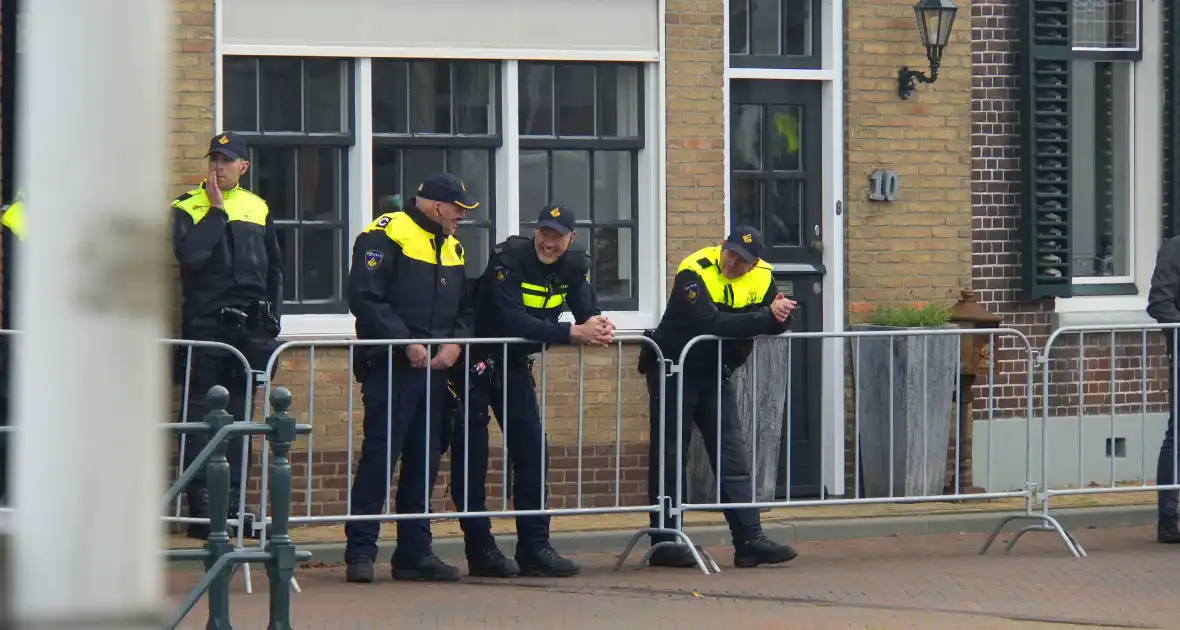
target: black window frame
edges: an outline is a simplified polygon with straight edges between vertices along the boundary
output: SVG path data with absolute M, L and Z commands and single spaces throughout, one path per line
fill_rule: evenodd
M 411 99 L 412 73 L 409 68 L 415 63 L 450 63 L 450 85 L 451 133 L 414 133 L 407 123 L 406 132 L 372 131 L 372 143 L 374 164 L 379 150 L 390 149 L 398 151 L 399 178 L 403 203 L 411 196 L 406 190 L 404 151 L 416 149 L 443 149 L 445 171 L 449 172 L 450 150 L 486 150 L 488 155 L 488 190 L 478 200 L 486 209 L 487 219 L 466 218 L 460 222 L 460 229 L 482 229 L 488 234 L 488 253 L 496 244 L 497 151 L 504 144 L 503 117 L 503 62 L 490 60 L 419 58 L 372 59 L 373 77 L 379 64 L 406 64 L 406 90 L 407 102 Z M 490 105 L 494 110 L 493 120 L 494 128 L 487 134 L 455 134 L 456 64 L 486 64 L 493 70 L 489 80 L 494 92 Z M 481 274 L 487 261 L 475 261 L 475 265 L 469 260 L 467 266 L 470 278 Z M 386 211 L 377 205 L 382 194 L 373 181 L 374 217 Z M 373 99 L 377 97 L 377 90 L 373 89 Z
M 257 152 L 259 148 L 335 148 L 341 165 L 338 175 L 339 217 L 330 221 L 304 221 L 301 217 L 299 170 L 297 165 L 293 193 L 295 219 L 273 219 L 276 230 L 293 234 L 296 250 L 292 257 L 294 269 L 284 266 L 284 284 L 289 282 L 295 287 L 294 296 L 284 289 L 284 313 L 290 315 L 321 314 L 347 314 L 346 276 L 350 258 L 349 151 L 355 144 L 355 60 L 350 58 L 277 56 L 273 55 L 226 55 L 223 59 L 223 70 L 226 63 L 246 60 L 254 62 L 256 126 L 255 130 L 224 129 L 237 133 L 247 141 L 252 169 L 245 176 L 248 186 L 253 186 Z M 308 80 L 307 61 L 334 61 L 341 64 L 341 116 L 344 129 L 338 132 L 264 131 L 261 64 L 268 59 L 297 60 L 300 64 L 300 124 L 305 130 L 307 123 Z M 304 300 L 301 296 L 302 264 L 300 246 L 304 229 L 334 229 L 339 233 L 335 285 L 337 294 L 329 299 Z M 222 103 L 233 97 L 225 90 L 224 70 L 222 74 Z
M 725 51 L 728 56 L 730 68 L 804 69 L 822 69 L 823 23 L 824 0 L 808 0 L 811 4 L 811 26 L 812 49 L 809 55 L 791 55 L 741 54 L 732 52 L 733 25 L 735 18 L 735 12 L 741 1 L 748 7 L 745 13 L 746 30 L 749 47 L 753 49 L 753 44 L 750 26 L 752 11 L 751 3 L 756 0 L 730 0 L 726 2 L 728 36 L 731 48 Z M 791 0 L 777 0 L 779 4 L 780 25 L 779 30 L 781 36 L 783 29 L 782 21 L 783 4 Z
M 762 108 L 761 141 L 763 168 L 759 170 L 736 169 L 732 156 L 727 174 L 730 182 L 731 197 L 735 182 L 743 180 L 764 182 L 757 227 L 764 236 L 763 258 L 769 263 L 814 265 L 818 270 L 824 270 L 822 256 L 808 245 L 813 240 L 821 240 L 821 235 L 815 234 L 807 224 L 813 222 L 822 229 L 822 173 L 825 156 L 822 134 L 822 90 L 817 82 L 752 79 L 730 79 L 731 104 L 730 151 L 738 135 L 732 123 L 739 105 L 754 105 Z M 801 181 L 804 186 L 798 245 L 776 245 L 767 237 L 765 209 L 769 186 L 781 180 Z M 799 125 L 802 146 L 800 153 L 800 170 L 791 171 L 774 169 L 766 152 L 771 143 L 775 127 L 769 121 L 767 114 L 770 108 L 783 105 L 800 107 L 804 121 Z M 728 232 L 741 226 L 735 225 L 739 215 L 731 203 Z
M 547 66 L 552 68 L 553 82 L 553 135 L 526 135 L 522 132 L 518 136 L 519 154 L 527 152 L 545 152 L 548 177 L 546 188 L 552 198 L 554 153 L 560 151 L 587 151 L 589 155 L 589 204 L 587 208 L 572 208 L 580 218 L 575 225 L 577 230 L 587 230 L 587 250 L 591 253 L 593 268 L 590 274 L 602 311 L 638 311 L 641 289 L 639 259 L 641 228 L 639 220 L 639 181 L 640 153 L 646 149 L 646 68 L 644 63 L 622 62 L 546 62 L 521 61 L 519 66 L 522 76 L 526 66 Z M 598 126 L 601 122 L 597 96 L 597 71 L 598 67 L 632 67 L 637 71 L 636 94 L 636 135 L 632 137 L 606 136 L 598 135 Z M 595 135 L 558 136 L 557 74 L 562 69 L 577 66 L 595 68 Z M 593 219 L 595 152 L 625 152 L 631 156 L 631 218 L 624 220 L 600 221 Z M 625 229 L 631 230 L 632 247 L 630 252 L 632 275 L 630 296 L 623 298 L 604 298 L 597 288 L 597 268 L 601 260 L 594 251 L 596 229 Z M 535 228 L 537 222 L 534 214 L 542 208 L 521 208 L 518 225 L 521 233 Z M 558 203 L 564 200 L 549 198 L 547 202 Z

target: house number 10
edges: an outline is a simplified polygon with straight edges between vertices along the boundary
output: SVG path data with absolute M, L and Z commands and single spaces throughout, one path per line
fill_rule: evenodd
M 869 177 L 870 183 L 869 199 L 875 201 L 886 201 L 891 202 L 896 200 L 899 187 L 899 176 L 897 172 L 888 170 L 879 170 L 871 173 Z

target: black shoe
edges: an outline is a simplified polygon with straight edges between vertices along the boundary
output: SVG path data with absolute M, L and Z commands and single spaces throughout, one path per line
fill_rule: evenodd
M 374 581 L 374 565 L 373 560 L 366 558 L 352 559 L 347 563 L 346 577 L 346 581 L 352 583 L 370 583 Z
M 209 498 L 206 488 L 194 488 L 187 491 L 188 509 L 189 518 L 210 518 L 209 504 Z M 187 537 L 199 540 L 207 540 L 210 532 L 209 523 L 189 523 L 186 530 Z
M 506 557 L 494 544 L 476 548 L 467 551 L 469 574 L 474 577 L 503 578 L 511 577 L 520 574 L 520 569 L 516 562 Z
M 655 550 L 649 558 L 649 565 L 653 566 L 677 568 L 689 568 L 697 566 L 697 563 L 689 549 L 683 545 L 679 545 L 674 547 L 670 546 L 661 547 Z
M 778 564 L 787 562 L 797 557 L 798 553 L 791 545 L 778 543 L 769 539 L 764 534 L 760 533 L 750 539 L 739 543 L 735 545 L 734 563 L 736 567 L 745 568 L 755 567 L 764 564 Z
M 547 577 L 570 577 L 581 573 L 579 564 L 560 555 L 550 546 L 546 545 L 535 553 L 521 554 L 516 557 L 520 567 L 520 574 L 524 576 Z
M 435 555 L 432 551 L 428 551 L 425 555 L 415 560 L 402 560 L 395 556 L 392 563 L 392 575 L 395 580 L 412 581 L 445 582 L 451 582 L 460 580 L 460 572 L 458 568 L 445 563 Z
M 1157 529 L 1157 542 L 1167 544 L 1173 544 L 1180 543 L 1180 526 L 1176 518 L 1167 518 L 1158 520 Z

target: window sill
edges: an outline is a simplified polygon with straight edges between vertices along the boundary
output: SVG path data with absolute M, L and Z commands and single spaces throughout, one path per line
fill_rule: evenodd
M 1146 297 L 1138 295 L 1075 296 L 1070 298 L 1056 298 L 1051 321 L 1051 329 L 1055 330 L 1067 326 L 1153 324 L 1154 320 L 1146 314 Z
M 300 315 L 286 315 L 282 317 L 280 340 L 287 341 L 342 340 L 355 338 L 355 318 L 350 314 L 315 315 L 304 314 Z M 635 334 L 655 327 L 659 319 L 655 314 L 635 311 L 611 311 L 604 314 L 616 323 L 619 333 Z M 572 316 L 568 312 L 562 314 L 561 321 L 572 322 Z

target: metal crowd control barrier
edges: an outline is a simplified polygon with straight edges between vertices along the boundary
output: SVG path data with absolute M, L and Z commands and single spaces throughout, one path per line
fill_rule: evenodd
M 933 465 L 945 471 L 949 434 L 942 433 L 938 423 L 949 424 L 952 405 L 954 435 L 959 445 L 964 420 L 957 404 L 962 385 L 961 347 L 964 336 L 987 335 L 991 358 L 996 356 L 996 337 L 1010 338 L 1028 385 L 1025 409 L 1031 418 L 1033 403 L 1033 361 L 1036 354 L 1026 336 L 1010 328 L 979 329 L 927 328 L 829 332 L 802 332 L 762 338 L 788 344 L 785 411 L 783 415 L 788 453 L 785 457 L 785 496 L 759 501 L 758 470 L 750 471 L 749 501 L 726 501 L 724 453 L 726 444 L 733 445 L 752 462 L 758 462 L 757 404 L 752 411 L 750 445 L 741 444 L 746 438 L 722 423 L 722 412 L 733 392 L 722 377 L 722 344 L 717 344 L 717 362 L 712 378 L 717 389 L 707 421 L 716 423 L 711 465 L 716 479 L 714 501 L 686 501 L 685 464 L 687 439 L 681 438 L 674 447 L 677 466 L 675 486 L 668 489 L 676 499 L 668 510 L 682 532 L 684 513 L 691 511 L 908 503 L 1025 499 L 1024 511 L 1003 517 L 996 531 L 1012 520 L 1038 521 L 1041 528 L 1056 531 L 1068 541 L 1066 534 L 1054 518 L 1034 510 L 1035 485 L 1031 482 L 1032 428 L 1026 425 L 1025 484 L 1021 489 L 964 494 L 961 482 L 961 448 L 956 448 L 954 490 L 948 493 L 930 472 Z M 792 359 L 791 344 L 797 340 L 851 339 L 855 394 L 853 432 L 855 437 L 852 494 L 830 499 L 823 479 L 818 486 L 818 499 L 791 497 Z M 685 346 L 673 371 L 677 376 L 677 427 L 691 432 L 690 418 L 685 417 L 685 381 L 693 378 L 683 370 L 690 352 L 703 342 L 724 340 L 716 335 L 696 336 Z M 986 384 L 977 387 L 987 390 L 988 420 L 995 420 L 995 361 Z M 921 465 L 914 465 L 912 451 L 899 461 L 896 451 L 918 443 Z M 877 406 L 866 408 L 862 398 L 866 390 L 889 399 L 868 402 Z M 759 374 L 757 343 L 749 359 L 751 374 Z M 875 463 L 877 472 L 865 480 L 861 469 L 866 463 Z M 876 445 L 862 446 L 865 433 L 881 438 Z M 828 471 L 827 453 L 821 450 L 820 470 Z M 990 460 L 993 431 L 988 432 L 988 452 Z M 699 557 L 698 566 L 707 573 L 709 569 Z M 903 408 L 897 409 L 898 398 L 908 401 Z M 937 400 L 942 411 L 929 408 Z M 691 389 L 699 393 L 699 385 L 694 381 Z M 665 436 L 675 434 L 670 424 Z M 758 387 L 757 378 L 751 378 L 753 388 Z M 866 413 L 871 422 L 861 422 Z M 756 388 L 752 399 L 758 401 Z
M 589 507 L 584 504 L 584 442 L 585 346 L 577 346 L 579 367 L 578 388 L 576 507 L 549 508 L 548 466 L 542 466 L 540 487 L 546 490 L 538 509 L 509 509 L 507 496 L 509 441 L 514 426 L 507 378 L 500 378 L 499 404 L 507 411 L 502 426 L 503 485 L 500 509 L 468 511 L 471 485 L 467 483 L 458 511 L 431 512 L 430 457 L 424 458 L 425 508 L 422 512 L 395 514 L 391 495 L 394 464 L 388 455 L 395 415 L 391 395 L 385 411 L 386 456 L 384 470 L 384 507 L 378 514 L 355 514 L 351 491 L 343 514 L 312 515 L 311 499 L 313 487 L 314 435 L 309 438 L 307 455 L 306 514 L 289 519 L 292 524 L 333 523 L 371 521 L 384 522 L 418 519 L 434 520 L 485 517 L 554 516 L 623 513 L 649 513 L 661 517 L 666 507 L 666 498 L 641 505 L 624 505 L 620 493 L 620 466 L 622 451 L 623 344 L 646 344 L 662 366 L 667 364 L 656 344 L 644 336 L 618 336 L 614 342 L 617 365 L 618 397 L 616 401 L 614 459 L 615 505 Z M 386 351 L 377 353 L 385 363 L 386 394 L 391 394 L 395 385 L 394 353 L 410 345 L 424 345 L 431 357 L 435 347 L 450 344 L 461 345 L 463 350 L 455 365 L 463 364 L 463 390 L 472 391 L 472 366 L 486 357 L 472 355 L 472 347 L 501 346 L 490 358 L 497 363 L 492 369 L 505 369 L 509 361 L 509 346 L 537 343 L 519 338 L 471 338 L 463 339 L 356 340 L 324 342 L 312 341 L 292 341 L 284 344 L 273 353 L 267 369 L 271 374 L 282 355 L 305 347 L 308 351 L 308 382 L 312 392 L 308 399 L 308 423 L 315 427 L 315 353 L 317 349 L 347 349 L 350 369 L 358 352 L 378 347 Z M 542 437 L 548 438 L 548 412 L 549 349 L 540 352 L 539 411 Z M 687 537 L 679 531 L 645 527 L 635 533 L 618 562 L 621 567 L 633 545 L 644 535 L 655 534 L 670 536 L 687 542 Z M 411 448 L 430 448 L 431 407 L 439 402 L 426 396 L 424 444 L 411 444 L 408 436 L 401 454 Z M 462 423 L 465 455 L 470 453 L 470 428 L 472 409 L 464 394 Z M 357 408 L 350 377 L 347 388 L 347 414 L 348 436 L 354 435 L 354 412 Z M 347 448 L 347 485 L 350 490 L 354 485 L 353 463 L 355 459 L 351 438 Z M 425 391 L 429 392 L 435 379 L 447 379 L 448 371 L 425 370 Z M 260 517 L 255 524 L 265 545 L 267 517 L 266 504 L 259 506 Z M 664 415 L 661 411 L 657 420 L 657 433 L 663 433 Z M 264 471 L 262 484 L 264 496 L 270 479 Z M 264 444 L 262 459 L 265 469 L 268 453 Z M 464 460 L 464 470 L 470 475 L 469 462 Z M 406 469 L 403 462 L 399 485 Z M 542 449 L 546 448 L 547 439 L 542 439 Z M 520 457 L 514 456 L 515 465 L 519 465 Z M 489 402 L 496 405 L 489 390 Z M 659 488 L 666 486 L 661 478 Z
M 163 343 L 173 350 L 184 350 L 184 371 L 181 385 L 180 424 L 189 422 L 189 404 L 193 373 L 194 354 L 200 352 L 224 355 L 223 360 L 235 363 L 234 368 L 242 373 L 243 384 L 236 388 L 243 397 L 244 417 L 235 419 L 239 423 L 250 423 L 254 409 L 254 391 L 264 379 L 262 374 L 254 371 L 245 355 L 235 347 L 219 342 L 176 339 L 163 339 Z M 252 527 L 253 515 L 248 512 L 246 487 L 248 478 L 251 433 L 244 432 L 239 459 L 239 477 L 241 481 L 236 497 L 231 497 L 231 502 L 236 503 L 238 518 L 229 518 L 228 523 L 236 529 L 235 549 L 240 550 L 244 549 L 245 536 Z M 181 516 L 181 502 L 180 491 L 174 483 L 175 492 L 170 492 L 166 503 L 173 503 L 172 515 L 161 517 L 166 522 L 185 524 L 206 524 L 212 521 L 208 518 L 197 518 Z M 186 460 L 187 440 L 182 437 L 185 432 L 181 432 L 177 457 L 177 480 L 186 478 Z M 244 566 L 245 589 L 249 593 L 253 592 L 250 566 L 247 562 Z M 169 357 L 169 369 L 176 369 L 172 363 L 173 357 Z M 187 477 L 190 481 L 197 473 L 192 473 Z
M 297 424 L 288 411 L 291 404 L 291 394 L 283 388 L 276 389 L 270 397 L 277 411 L 263 423 L 237 422 L 226 410 L 229 400 L 228 389 L 215 385 L 207 395 L 210 409 L 202 421 L 167 424 L 165 428 L 176 433 L 209 433 L 209 439 L 188 470 L 170 488 L 164 501 L 165 506 L 196 476 L 192 471 L 205 467 L 210 498 L 210 534 L 202 550 L 169 550 L 165 555 L 172 560 L 202 560 L 207 572 L 163 626 L 176 629 L 204 594 L 208 593 L 209 628 L 230 628 L 229 589 L 234 567 L 251 561 L 262 562 L 266 568 L 270 589 L 270 628 L 291 628 L 290 587 L 294 585 L 295 562 L 310 559 L 310 552 L 297 552 L 286 530 L 291 506 L 291 471 L 288 454 L 296 437 L 310 432 L 311 426 Z M 275 481 L 269 496 L 274 512 L 274 536 L 268 549 L 246 552 L 239 544 L 236 548 L 226 532 L 230 485 L 230 466 L 226 457 L 227 443 L 233 435 L 262 435 L 274 446 L 276 457 L 270 468 Z
M 1176 415 L 1178 401 L 1173 387 L 1177 381 L 1176 366 L 1166 355 L 1177 356 L 1177 337 L 1167 332 L 1180 328 L 1180 324 L 1132 324 L 1124 325 L 1093 325 L 1061 327 L 1051 334 L 1038 361 L 1042 371 L 1041 428 L 1041 490 L 1038 497 L 1044 514 L 1050 513 L 1052 497 L 1140 492 L 1180 491 L 1180 458 L 1173 442 L 1170 461 L 1165 450 L 1157 463 L 1154 480 L 1148 473 L 1149 455 L 1160 452 L 1155 445 L 1175 432 L 1164 428 L 1148 437 L 1149 416 L 1167 414 L 1166 426 L 1170 427 Z M 1063 444 L 1053 436 L 1050 427 L 1054 422 L 1071 424 L 1067 433 L 1076 433 L 1076 452 L 1069 457 L 1074 465 L 1063 469 L 1061 458 L 1050 456 L 1050 444 Z M 1141 458 L 1138 472 L 1118 464 L 1118 459 L 1137 446 Z M 1100 461 L 1105 456 L 1110 464 L 1101 466 L 1109 476 L 1106 480 L 1096 479 L 1098 469 L 1087 470 L 1086 461 Z M 1072 535 L 1066 535 L 1066 546 L 1076 558 L 1087 555 L 1083 547 Z M 1025 533 L 1044 530 L 1036 525 L 1024 528 L 1007 546 L 1010 550 Z M 1125 429 L 1138 424 L 1138 440 L 1121 437 Z M 1172 483 L 1160 483 L 1160 476 L 1170 468 Z M 1163 332 L 1161 340 L 1153 344 L 1149 332 Z M 1118 477 L 1138 473 L 1138 483 Z M 1103 347 L 1087 349 L 1087 340 L 1095 341 Z M 1099 375 L 1101 379 L 1091 380 L 1087 375 Z M 1051 478 L 1061 479 L 1063 483 L 1055 483 Z

